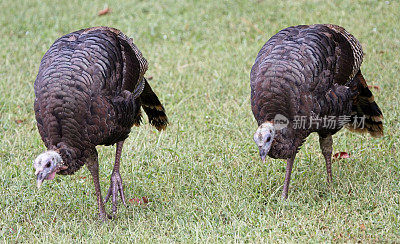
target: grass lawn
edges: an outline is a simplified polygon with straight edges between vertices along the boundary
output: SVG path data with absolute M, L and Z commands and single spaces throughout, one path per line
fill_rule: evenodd
M 103 1 L 1 0 L 0 5 L 0 197 L 0 241 L 13 242 L 126 241 L 171 242 L 271 241 L 330 242 L 335 241 L 398 242 L 400 238 L 399 92 L 400 54 L 400 1 L 271 1 L 109 1 L 108 6 Z M 34 95 L 33 86 L 41 58 L 56 38 L 75 30 L 98 25 L 112 26 L 131 36 L 150 64 L 147 76 L 153 76 L 151 83 L 166 108 L 171 124 L 165 132 L 159 133 L 147 123 L 139 128 L 134 128 L 124 147 L 121 170 L 127 199 L 146 197 L 151 201 L 145 206 L 130 202 L 128 209 L 120 205 L 117 219 L 104 224 L 97 222 L 97 204 L 89 171 L 85 167 L 72 176 L 60 176 L 37 190 L 32 162 L 36 156 L 45 150 L 36 127 L 33 108 Z M 352 158 L 333 162 L 334 181 L 330 188 L 326 182 L 325 164 L 319 148 L 317 135 L 311 135 L 297 156 L 293 170 L 289 199 L 285 202 L 280 199 L 283 184 L 285 164 L 282 160 L 267 159 L 266 163 L 261 162 L 252 138 L 257 126 L 250 109 L 249 72 L 259 49 L 274 34 L 288 25 L 330 23 L 343 26 L 361 41 L 365 54 L 362 70 L 369 84 L 379 86 L 381 90 L 373 90 L 377 102 L 384 113 L 385 136 L 377 139 L 343 130 L 334 136 L 334 152 L 347 151 Z M 99 146 L 101 187 L 104 195 L 108 187 L 116 148 Z M 107 15 L 98 16 L 97 12 L 107 6 L 113 10 Z

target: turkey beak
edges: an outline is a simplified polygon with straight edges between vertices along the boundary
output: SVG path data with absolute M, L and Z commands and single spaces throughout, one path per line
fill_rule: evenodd
M 51 171 L 53 169 L 49 168 L 45 168 L 41 170 L 39 170 L 36 172 L 35 172 L 37 179 L 37 187 L 40 188 L 44 181 Z
M 42 172 L 39 172 L 37 175 L 37 187 L 40 188 L 46 176 L 47 175 Z
M 266 156 L 267 156 L 267 152 L 263 151 L 265 150 L 260 149 L 260 156 L 262 161 L 265 162 Z
M 272 144 L 268 143 L 267 144 L 261 147 L 259 147 L 259 153 L 261 158 L 263 162 L 265 162 L 266 156 L 267 156 L 270 149 L 271 145 Z

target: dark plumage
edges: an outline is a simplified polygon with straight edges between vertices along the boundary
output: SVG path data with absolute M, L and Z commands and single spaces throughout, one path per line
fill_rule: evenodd
M 326 161 L 328 181 L 332 180 L 331 171 L 332 136 L 345 125 L 359 132 L 368 132 L 373 136 L 383 136 L 382 114 L 373 97 L 361 73 L 360 67 L 363 59 L 363 53 L 360 43 L 342 27 L 334 25 L 318 25 L 305 25 L 290 27 L 280 31 L 269 40 L 259 52 L 251 71 L 251 100 L 252 110 L 259 127 L 254 136 L 255 141 L 259 147 L 262 160 L 267 155 L 273 158 L 287 159 L 287 164 L 283 196 L 287 198 L 290 176 L 295 155 L 309 134 L 316 131 L 319 135 L 321 149 Z M 364 116 L 366 123 L 361 123 Z M 277 124 L 275 118 L 280 119 Z M 330 126 L 326 123 L 330 121 Z
M 139 125 L 141 121 L 141 106 L 148 115 L 150 123 L 160 130 L 165 128 L 168 122 L 164 109 L 156 95 L 152 90 L 144 75 L 147 69 L 147 61 L 131 40 L 119 30 L 107 27 L 95 27 L 70 33 L 56 40 L 42 59 L 34 86 L 35 94 L 35 113 L 39 132 L 46 146 L 51 153 L 45 153 L 37 158 L 35 165 L 39 186 L 44 179 L 52 179 L 55 173 L 66 175 L 72 174 L 86 164 L 93 177 L 101 218 L 106 216 L 100 190 L 98 175 L 98 161 L 96 145 L 111 145 L 117 143 L 116 158 L 111 180 L 111 185 L 106 198 L 113 197 L 113 212 L 116 213 L 116 198 L 119 190 L 124 204 L 122 181 L 119 172 L 119 163 L 123 142 L 128 136 L 133 125 Z M 53 155 L 61 155 L 61 162 Z

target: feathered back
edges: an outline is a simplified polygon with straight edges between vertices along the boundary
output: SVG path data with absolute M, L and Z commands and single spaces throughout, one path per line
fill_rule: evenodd
M 363 59 L 363 51 L 360 43 L 354 36 L 349 33 L 342 27 L 335 25 L 328 24 L 324 25 L 320 25 L 329 28 L 329 32 L 326 33 L 327 36 L 331 38 L 334 42 L 335 47 L 334 54 L 336 59 L 335 78 L 335 83 L 343 85 L 352 80 L 360 69 Z
M 253 69 L 260 69 L 263 61 L 265 65 L 272 64 L 265 58 L 273 51 L 277 54 L 272 57 L 278 57 L 284 53 L 292 52 L 296 47 L 292 44 L 286 45 L 288 41 L 293 41 L 295 38 L 300 39 L 296 43 L 307 43 L 310 47 L 310 51 L 315 54 L 319 53 L 325 58 L 329 58 L 329 60 L 321 60 L 321 56 L 315 57 L 311 61 L 319 62 L 324 66 L 328 66 L 331 62 L 335 67 L 335 79 L 338 84 L 344 84 L 353 79 L 360 68 L 363 58 L 363 52 L 362 47 L 357 39 L 342 27 L 330 24 L 317 24 L 313 25 L 302 25 L 289 27 L 280 31 L 268 40 L 257 55 L 251 74 L 257 71 Z M 251 79 L 251 84 L 254 84 L 256 79 Z M 313 67 L 318 69 L 325 68 L 323 67 Z M 297 50 L 303 52 L 306 50 Z M 308 38 L 305 40 L 301 38 Z M 326 35 L 324 37 L 320 35 Z M 309 37 L 304 36 L 309 35 Z
M 144 89 L 144 83 L 143 79 L 144 75 L 148 68 L 148 62 L 143 56 L 141 52 L 133 42 L 131 38 L 128 37 L 123 33 L 119 30 L 109 27 L 95 27 L 86 29 L 80 34 L 83 35 L 88 34 L 92 32 L 111 32 L 116 34 L 121 48 L 123 63 L 123 75 L 122 73 L 123 80 L 122 89 L 127 90 L 133 93 L 134 97 L 138 97 Z

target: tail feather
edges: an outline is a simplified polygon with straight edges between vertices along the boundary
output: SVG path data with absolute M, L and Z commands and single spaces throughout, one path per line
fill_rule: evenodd
M 154 93 L 146 79 L 144 77 L 145 81 L 145 85 L 143 91 L 140 96 L 141 104 L 143 109 L 147 115 L 149 119 L 149 123 L 157 128 L 157 130 L 164 130 L 168 124 L 168 119 L 163 106 L 159 100 L 156 94 Z
M 374 137 L 379 137 L 383 136 L 383 115 L 379 107 L 374 100 L 374 97 L 371 91 L 370 91 L 366 82 L 360 71 L 359 70 L 355 77 L 357 86 L 358 94 L 355 99 L 353 103 L 352 112 L 352 118 L 351 125 L 353 126 L 348 126 L 348 129 L 359 133 L 363 133 L 367 132 Z

